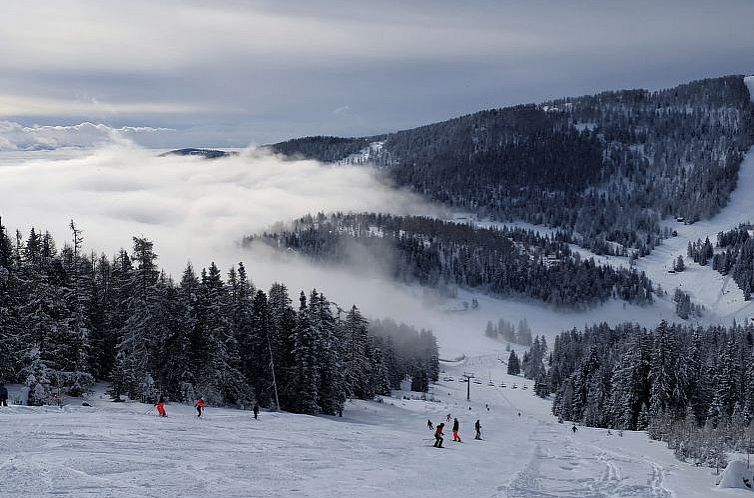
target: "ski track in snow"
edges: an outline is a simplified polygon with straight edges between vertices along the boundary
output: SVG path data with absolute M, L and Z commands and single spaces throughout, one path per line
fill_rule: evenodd
M 651 461 L 631 458 L 621 454 L 608 451 L 598 446 L 581 443 L 577 436 L 563 436 L 563 427 L 553 422 L 538 421 L 538 425 L 531 434 L 530 441 L 535 448 L 533 456 L 508 487 L 501 487 L 501 496 L 513 498 L 533 498 L 572 497 L 576 498 L 623 497 L 670 498 L 676 496 L 664 486 L 665 469 Z

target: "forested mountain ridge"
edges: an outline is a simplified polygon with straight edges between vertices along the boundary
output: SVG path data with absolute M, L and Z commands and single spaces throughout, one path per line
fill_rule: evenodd
M 395 181 L 435 200 L 496 219 L 519 219 L 561 228 L 577 236 L 581 244 L 598 253 L 613 251 L 611 241 L 647 254 L 661 239 L 660 219 L 671 214 L 692 222 L 713 215 L 727 203 L 730 192 L 735 188 L 738 169 L 745 153 L 754 142 L 754 105 L 741 75 L 696 81 L 661 91 L 627 90 L 478 112 L 442 122 L 380 136 L 360 138 L 306 137 L 269 146 L 276 152 L 334 162 L 346 160 L 375 141 L 381 145 L 368 151 L 372 163 L 386 167 Z
M 357 245 L 358 264 L 364 264 L 365 254 L 388 261 L 388 271 L 392 277 L 407 283 L 416 283 L 438 289 L 451 289 L 455 286 L 479 290 L 501 296 L 530 297 L 548 304 L 573 308 L 585 308 L 614 297 L 638 304 L 652 303 L 654 290 L 651 281 L 642 273 L 635 270 L 595 264 L 592 259 L 584 259 L 556 236 L 543 236 L 531 230 L 499 228 L 480 228 L 472 225 L 416 216 L 396 216 L 374 213 L 348 214 L 336 213 L 329 215 L 306 216 L 293 222 L 290 228 L 244 238 L 245 244 L 261 241 L 279 250 L 293 250 L 319 261 L 339 263 L 348 261 Z

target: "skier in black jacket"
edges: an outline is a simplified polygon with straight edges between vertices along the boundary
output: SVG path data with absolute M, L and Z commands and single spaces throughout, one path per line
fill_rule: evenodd
M 444 434 L 443 430 L 444 426 L 444 423 L 441 423 L 436 426 L 434 447 L 442 448 L 443 438 Z
M 0 383 L 0 406 L 8 406 L 7 402 L 8 396 L 8 392 L 3 383 Z
M 480 440 L 482 439 L 481 434 L 481 427 L 480 420 L 477 420 L 475 423 L 475 429 L 476 433 L 475 438 L 476 440 Z

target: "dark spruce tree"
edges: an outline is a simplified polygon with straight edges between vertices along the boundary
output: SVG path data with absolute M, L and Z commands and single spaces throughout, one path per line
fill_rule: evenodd
M 518 357 L 515 352 L 515 350 L 512 350 L 509 355 L 507 367 L 507 373 L 510 375 L 520 375 L 520 363 Z

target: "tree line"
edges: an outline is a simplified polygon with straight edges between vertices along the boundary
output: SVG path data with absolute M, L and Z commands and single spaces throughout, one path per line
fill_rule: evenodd
M 742 450 L 747 445 L 754 405 L 754 327 L 750 324 L 729 326 L 693 327 L 663 322 L 653 329 L 647 329 L 631 323 L 613 327 L 604 324 L 565 332 L 557 336 L 552 350 L 545 360 L 548 367 L 544 378 L 539 364 L 534 372 L 546 388 L 539 391 L 542 397 L 554 392 L 552 412 L 563 419 L 595 427 L 631 430 L 647 430 L 651 437 L 667 441 L 679 457 L 710 465 L 719 464 L 725 450 Z M 529 354 L 533 358 L 539 354 L 533 346 Z
M 241 262 L 224 276 L 214 263 L 198 272 L 188 263 L 178 283 L 159 269 L 152 241 L 134 236 L 132 252 L 121 250 L 112 258 L 82 251 L 82 232 L 71 222 L 72 240 L 59 251 L 51 234 L 32 229 L 26 238 L 18 231 L 13 241 L 0 222 L 0 381 L 25 383 L 29 388 L 29 403 L 45 405 L 56 388 L 76 396 L 100 379 L 110 382 L 110 396 L 153 401 L 161 394 L 178 402 L 203 396 L 210 403 L 251 407 L 254 403 L 302 413 L 339 414 L 347 397 L 368 399 L 398 386 L 406 373 L 421 379 L 416 385 L 422 387 L 437 378 L 437 345 L 432 333 L 400 325 L 401 340 L 385 332 L 379 321 L 370 325 L 356 306 L 344 311 L 318 291 L 302 292 L 294 305 L 284 284 L 276 283 L 266 292 L 254 286 Z
M 532 337 L 532 331 L 525 317 L 520 320 L 517 327 L 512 323 L 507 320 L 500 318 L 496 324 L 489 320 L 484 331 L 485 336 L 496 339 L 525 346 L 531 346 L 533 342 Z
M 292 250 L 320 261 L 347 263 L 358 246 L 360 258 L 369 253 L 375 260 L 387 261 L 391 275 L 398 280 L 443 289 L 459 286 L 505 296 L 524 296 L 558 306 L 583 308 L 615 298 L 638 304 L 652 303 L 654 287 L 644 273 L 631 269 L 596 264 L 593 259 L 583 259 L 556 236 L 543 236 L 533 231 L 516 228 L 487 228 L 418 216 L 399 216 L 371 213 L 334 213 L 327 216 L 321 213 L 315 216 L 308 215 L 296 221 L 289 227 L 245 239 L 245 244 L 261 241 L 281 250 Z
M 712 256 L 712 268 L 724 275 L 730 274 L 743 293 L 746 301 L 750 300 L 754 289 L 754 241 L 751 236 L 752 225 L 743 224 L 738 227 L 729 231 L 719 233 L 717 243 L 718 247 L 723 250 Z

